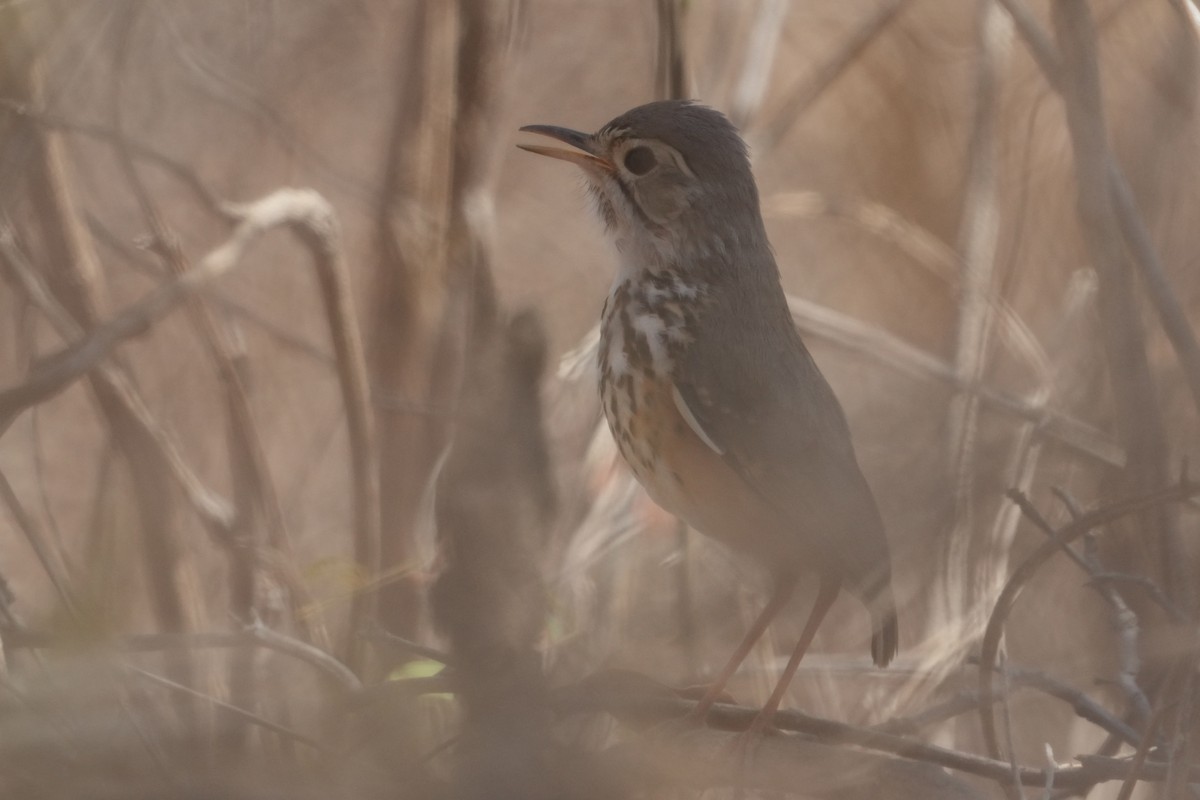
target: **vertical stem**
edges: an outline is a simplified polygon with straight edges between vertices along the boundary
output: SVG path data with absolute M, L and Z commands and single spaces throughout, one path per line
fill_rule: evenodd
M 953 624 L 971 624 L 976 612 L 990 605 L 1005 570 L 1006 541 L 986 541 L 980 553 L 974 504 L 979 400 L 973 388 L 982 381 L 993 318 L 994 277 L 999 226 L 997 151 L 996 139 L 999 74 L 1011 37 L 1011 25 L 993 0 L 979 0 L 977 7 L 977 56 L 973 122 L 968 152 L 969 162 L 958 248 L 962 266 L 959 319 L 955 363 L 956 378 L 967 388 L 955 394 L 950 407 L 950 457 L 955 485 L 955 521 L 944 565 L 946 587 L 958 587 L 959 595 L 947 594 L 947 620 Z
M 1128 452 L 1125 476 L 1135 494 L 1167 486 L 1167 438 L 1148 360 L 1137 294 L 1113 200 L 1110 173 L 1111 158 L 1104 119 L 1094 21 L 1086 0 L 1058 0 L 1052 5 L 1055 30 L 1064 65 L 1062 89 L 1077 178 L 1077 207 L 1084 243 L 1099 278 L 1100 331 L 1107 359 L 1118 427 Z M 1168 593 L 1180 608 L 1193 609 L 1191 583 L 1173 512 L 1157 506 L 1139 516 L 1143 532 L 1158 537 Z
M 658 26 L 655 93 L 658 98 L 667 99 L 686 99 L 688 90 L 686 83 L 686 77 L 683 44 L 683 11 L 680 6 L 680 0 L 657 0 Z

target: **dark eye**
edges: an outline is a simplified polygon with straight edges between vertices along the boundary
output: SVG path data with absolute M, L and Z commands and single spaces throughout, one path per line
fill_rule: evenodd
M 629 150 L 624 157 L 624 164 L 627 170 L 633 174 L 639 176 L 646 174 L 655 167 L 657 162 L 653 153 L 648 147 L 642 146 L 638 146 Z

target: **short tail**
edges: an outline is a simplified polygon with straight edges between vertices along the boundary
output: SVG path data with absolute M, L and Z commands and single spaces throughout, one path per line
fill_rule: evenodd
M 871 643 L 871 652 L 874 663 L 879 667 L 886 667 L 894 658 L 898 652 L 899 638 L 898 622 L 894 603 L 889 597 L 881 613 L 872 613 L 873 632 Z

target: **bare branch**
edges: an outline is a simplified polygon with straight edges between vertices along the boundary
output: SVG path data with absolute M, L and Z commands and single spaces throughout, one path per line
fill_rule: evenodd
M 976 449 L 981 398 L 972 388 L 983 380 L 994 323 L 996 254 L 1000 228 L 997 126 L 1000 75 L 1009 50 L 1010 27 L 992 0 L 976 4 L 976 51 L 973 124 L 968 145 L 969 161 L 963 213 L 958 234 L 958 250 L 961 262 L 954 370 L 958 389 L 949 406 L 948 446 L 954 478 L 954 521 L 941 566 L 946 591 L 942 593 L 949 619 L 971 619 L 974 610 L 990 602 L 1003 578 L 1016 517 L 1006 518 L 1002 509 L 989 535 L 980 535 L 975 514 Z M 1022 478 L 1028 482 L 1037 460 L 1025 462 Z M 1018 431 L 1015 444 L 1019 447 L 1029 431 Z M 1036 401 L 1043 406 L 1048 392 L 1043 389 Z
M 683 19 L 685 10 L 680 0 L 657 0 L 656 96 L 662 99 L 686 99 L 688 90 L 686 80 L 683 41 Z
M 1166 276 L 1166 269 L 1159 258 L 1147 229 L 1137 210 L 1130 187 L 1111 152 L 1102 147 L 1102 152 L 1097 153 L 1107 184 L 1107 194 L 1112 204 L 1119 230 L 1133 255 L 1148 294 L 1157 311 L 1164 330 L 1175 351 L 1196 406 L 1200 410 L 1200 346 L 1188 318 Z M 1021 0 L 999 0 L 1012 17 L 1049 85 L 1065 99 L 1070 110 L 1071 104 L 1066 93 L 1071 91 L 1063 60 L 1050 38 Z M 1091 31 L 1090 23 L 1082 24 L 1077 12 L 1072 12 L 1073 37 L 1085 35 L 1081 28 Z M 1104 122 L 1095 113 L 1092 124 L 1102 133 Z
M 1020 0 L 998 0 L 1012 18 L 1019 32 L 1025 41 L 1048 83 L 1057 91 L 1061 91 L 1061 87 L 1063 68 L 1061 59 L 1049 34 L 1043 29 L 1027 6 Z
M 229 292 L 218 286 L 213 286 L 207 292 L 208 298 L 224 311 L 258 329 L 282 346 L 300 354 L 324 366 L 334 367 L 334 359 L 331 353 L 302 337 L 289 331 L 246 303 L 231 296 Z M 137 240 L 125 241 L 93 215 L 88 215 L 87 220 L 89 231 L 98 242 L 110 248 L 122 257 L 129 267 L 140 274 L 159 279 L 164 275 L 151 256 L 143 250 Z
M 767 153 L 779 144 L 807 109 L 831 87 L 907 5 L 911 0 L 887 0 L 860 25 L 830 59 L 814 68 L 812 72 L 795 87 L 789 90 L 789 97 L 782 107 L 763 125 L 761 137 L 757 143 L 762 153 Z
M 807 734 L 828 745 L 860 748 L 893 754 L 909 760 L 928 763 L 991 780 L 1001 785 L 1010 785 L 1013 775 L 1011 765 L 1007 762 L 950 749 L 872 729 L 859 727 L 808 715 L 801 712 L 781 710 L 773 721 L 778 729 Z M 573 711 L 617 711 L 634 707 L 645 723 L 683 718 L 696 703 L 640 684 L 624 683 L 620 692 L 596 691 L 584 684 L 559 691 L 558 700 L 560 709 Z M 1124 780 L 1130 760 L 1090 757 L 1079 765 L 1057 765 L 1054 769 L 1055 785 L 1062 789 L 1089 786 L 1102 782 Z M 713 706 L 707 721 L 713 727 L 730 732 L 747 730 L 759 710 L 753 708 L 719 703 Z M 781 762 L 803 763 L 812 761 L 811 742 L 802 737 L 781 737 L 772 741 L 789 752 L 780 758 Z M 1049 770 L 1018 766 L 1017 775 L 1024 786 L 1046 786 Z M 1157 762 L 1143 765 L 1140 775 L 1143 780 L 1161 781 L 1166 779 L 1167 765 Z M 632 696 L 622 693 L 627 688 L 634 690 Z
M 178 694 L 203 700 L 214 707 L 245 721 L 276 733 L 289 739 L 320 751 L 325 749 L 319 742 L 294 730 L 278 724 L 247 710 L 225 702 L 217 698 L 134 666 L 126 664 L 124 668 L 134 675 L 168 689 Z
M 240 208 L 229 206 L 242 219 L 229 240 L 206 256 L 199 266 L 174 280 L 166 282 L 122 313 L 98 326 L 81 341 L 50 357 L 25 384 L 0 392 L 0 421 L 5 427 L 19 411 L 58 393 L 75 380 L 93 370 L 121 342 L 143 333 L 156 322 L 211 281 L 237 266 L 249 245 L 267 230 L 283 225 L 329 225 L 319 217 L 329 206 L 315 193 L 302 190 L 281 190 L 257 202 Z M 7 234 L 0 243 L 11 255 L 12 237 Z M 48 307 L 47 295 L 33 298 L 42 308 Z
M 249 246 L 268 230 L 287 225 L 312 249 L 338 360 L 338 370 L 350 428 L 354 490 L 355 554 L 357 561 L 372 575 L 378 571 L 378 489 L 374 480 L 375 448 L 371 437 L 365 359 L 350 298 L 348 273 L 342 258 L 336 220 L 327 202 L 312 190 L 282 189 L 246 206 L 227 206 L 242 221 L 226 242 L 208 254 L 195 268 L 165 283 L 109 321 L 96 327 L 86 338 L 62 351 L 23 385 L 0 393 L 0 421 L 9 421 L 24 408 L 64 389 L 70 382 L 96 368 L 120 342 L 142 332 L 213 281 L 238 266 Z M 13 266 L 16 252 L 10 237 L 0 237 L 0 246 Z M 360 607 L 352 616 L 361 623 L 367 612 Z M 233 512 L 226 510 L 222 516 L 227 528 Z
M 119 401 L 158 449 L 159 458 L 185 492 L 200 517 L 218 532 L 228 531 L 232 525 L 234 513 L 228 501 L 206 486 L 185 460 L 177 443 L 159 423 L 123 371 L 116 366 L 99 365 L 96 376 Z M 84 337 L 83 329 L 49 290 L 17 246 L 10 227 L 0 225 L 0 255 L 8 267 L 8 272 L 64 339 L 80 339 Z M 0 412 L 0 434 L 4 431 L 20 411 L 29 405 L 24 400 L 22 387 L 0 391 L 0 410 L 11 402 L 8 413 Z M 61 391 L 62 386 L 54 387 L 44 383 L 33 389 L 33 393 Z M 49 378 L 55 380 L 60 376 L 52 363 L 49 368 L 43 367 L 41 373 L 50 372 Z M 15 396 L 15 402 L 2 399 Z
M 80 135 L 122 147 L 135 157 L 157 166 L 180 181 L 189 191 L 201 207 L 215 216 L 230 222 L 237 221 L 229 213 L 220 200 L 189 167 L 152 147 L 131 137 L 120 131 L 102 125 L 78 122 L 37 109 L 33 109 L 18 101 L 7 98 L 0 98 L 0 109 L 28 120 L 38 125 Z
M 794 319 L 802 332 L 828 340 L 861 354 L 902 373 L 922 378 L 933 378 L 954 387 L 976 392 L 985 404 L 995 409 L 1036 424 L 1040 434 L 1056 440 L 1076 453 L 1105 464 L 1118 466 L 1124 463 L 1123 452 L 1106 434 L 1084 423 L 1048 409 L 1043 405 L 979 385 L 962 384 L 950 365 L 933 355 L 913 346 L 877 327 L 795 296 L 789 296 L 788 303 Z
M 983 639 L 979 674 L 981 727 L 988 752 L 994 759 L 998 754 L 993 707 L 993 682 L 997 656 L 1004 625 L 1021 591 L 1044 564 L 1065 545 L 1095 528 L 1125 516 L 1140 512 L 1151 506 L 1183 501 L 1200 493 L 1200 484 L 1184 481 L 1170 487 L 1137 497 L 1117 502 L 1087 513 L 1071 523 L 1057 530 L 1052 538 L 1041 545 L 1015 569 L 1000 594 L 988 622 Z

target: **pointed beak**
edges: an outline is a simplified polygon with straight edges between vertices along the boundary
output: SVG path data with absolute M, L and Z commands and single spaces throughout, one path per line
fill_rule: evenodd
M 530 152 L 574 163 L 587 171 L 603 170 L 611 173 L 614 169 L 612 162 L 597 154 L 593 137 L 589 134 L 561 127 L 546 125 L 526 125 L 520 131 L 533 133 L 551 138 L 569 145 L 576 149 L 570 150 L 564 148 L 525 144 L 517 144 L 519 148 Z

